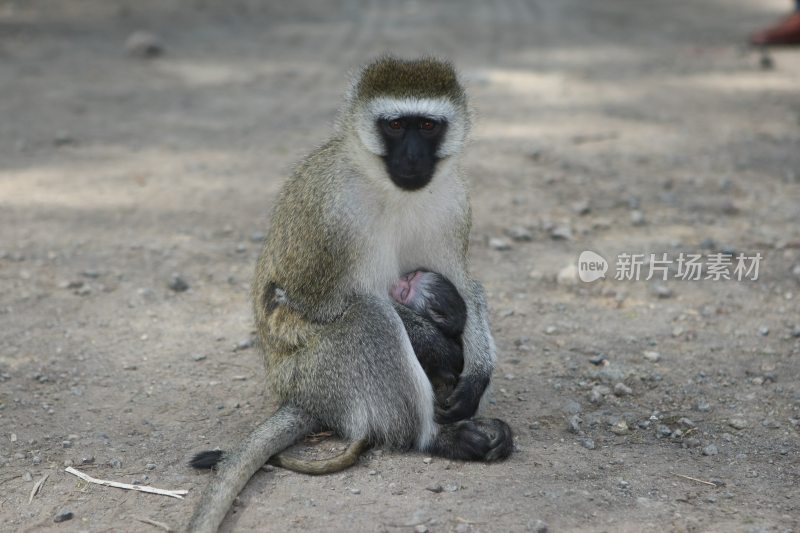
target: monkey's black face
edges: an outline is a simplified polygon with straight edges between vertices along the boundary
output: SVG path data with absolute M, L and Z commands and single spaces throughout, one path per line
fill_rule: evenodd
M 425 187 L 432 179 L 438 159 L 436 153 L 445 133 L 447 126 L 446 122 L 419 116 L 406 116 L 393 119 L 382 119 L 377 122 L 386 149 L 383 158 L 389 175 L 394 184 L 403 190 L 414 191 Z

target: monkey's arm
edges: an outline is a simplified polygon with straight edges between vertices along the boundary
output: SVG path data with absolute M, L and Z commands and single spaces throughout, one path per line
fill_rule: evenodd
M 489 384 L 494 367 L 496 358 L 494 341 L 491 335 L 488 318 L 488 310 L 484 290 L 481 284 L 475 280 L 467 279 L 466 286 L 459 291 L 467 306 L 467 320 L 462 338 L 463 346 L 464 370 L 454 391 L 446 401 L 444 407 L 437 406 L 437 422 L 444 424 L 470 418 L 476 413 L 482 397 Z
M 463 350 L 455 340 L 444 335 L 433 323 L 407 307 L 394 301 L 394 306 L 403 323 L 416 356 L 426 374 L 436 390 L 442 385 L 444 389 L 452 392 L 463 369 L 464 363 Z M 442 402 L 447 398 L 440 398 L 437 393 L 437 400 Z

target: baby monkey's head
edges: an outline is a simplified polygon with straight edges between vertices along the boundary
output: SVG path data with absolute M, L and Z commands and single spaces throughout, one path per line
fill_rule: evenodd
M 467 312 L 465 303 L 453 284 L 441 274 L 422 270 L 406 273 L 391 287 L 390 292 L 392 298 L 430 320 L 446 335 L 453 338 L 460 337 L 465 327 Z

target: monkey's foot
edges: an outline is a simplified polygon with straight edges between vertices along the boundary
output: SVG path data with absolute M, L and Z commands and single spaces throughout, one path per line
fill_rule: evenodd
M 474 461 L 497 461 L 507 458 L 513 450 L 513 434 L 511 428 L 504 422 L 498 419 L 488 419 L 479 418 L 475 419 L 462 421 L 442 427 L 436 442 L 431 451 L 437 455 L 451 459 Z

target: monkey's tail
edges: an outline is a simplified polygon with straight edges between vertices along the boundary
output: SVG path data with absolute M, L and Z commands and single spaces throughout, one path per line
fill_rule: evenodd
M 320 475 L 338 472 L 347 468 L 353 465 L 358 461 L 360 456 L 369 446 L 369 441 L 366 439 L 360 439 L 351 443 L 345 451 L 340 454 L 330 458 L 315 460 L 306 460 L 293 457 L 285 453 L 280 453 L 273 456 L 269 459 L 269 464 L 297 472 L 310 475 Z
M 317 429 L 317 422 L 300 408 L 284 405 L 248 435 L 235 451 L 229 454 L 225 453 L 217 465 L 217 473 L 208 486 L 196 508 L 187 530 L 194 533 L 215 533 L 231 506 L 233 501 L 249 480 L 271 457 L 293 444 L 302 437 Z

